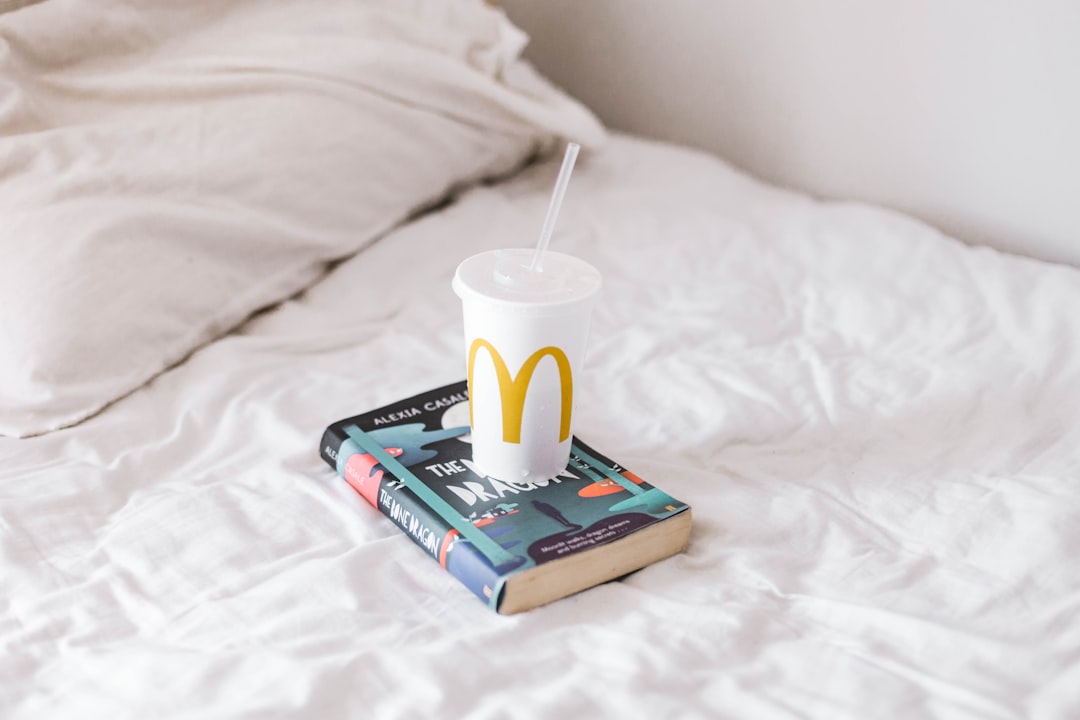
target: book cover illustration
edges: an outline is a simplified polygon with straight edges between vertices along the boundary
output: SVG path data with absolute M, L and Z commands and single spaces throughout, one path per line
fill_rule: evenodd
M 333 424 L 325 432 L 320 454 L 354 489 L 490 607 L 498 609 L 502 586 L 508 576 L 618 539 L 688 508 L 574 437 L 570 462 L 564 471 L 551 479 L 533 482 L 507 482 L 485 476 L 472 464 L 467 386 L 463 380 Z

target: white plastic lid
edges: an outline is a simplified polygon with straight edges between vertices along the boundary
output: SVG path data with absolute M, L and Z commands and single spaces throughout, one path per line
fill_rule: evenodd
M 506 249 L 483 252 L 466 259 L 458 266 L 453 282 L 453 290 L 464 301 L 477 300 L 502 306 L 506 309 L 527 314 L 550 314 L 569 310 L 571 306 L 593 299 L 601 287 L 601 275 L 592 265 L 578 258 L 552 251 L 545 253 L 542 271 L 531 271 L 529 267 L 534 253 L 533 249 Z

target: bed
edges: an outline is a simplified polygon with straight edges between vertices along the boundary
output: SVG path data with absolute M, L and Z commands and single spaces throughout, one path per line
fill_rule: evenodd
M 3 718 L 810 717 L 1068 718 L 1080 714 L 1080 426 L 1080 270 L 967 245 L 903 214 L 865 203 L 820 200 L 758 180 L 713 154 L 609 130 L 518 58 L 526 38 L 497 10 L 477 2 L 353 3 L 210 3 L 44 1 L 0 13 L 0 416 L 0 708 Z M 460 310 L 449 284 L 457 262 L 476 251 L 535 243 L 566 139 L 584 144 L 551 246 L 592 262 L 605 277 L 576 404 L 575 432 L 694 508 L 694 529 L 686 552 L 617 580 L 512 618 L 493 614 L 364 502 L 318 458 L 318 439 L 329 422 L 465 377 Z

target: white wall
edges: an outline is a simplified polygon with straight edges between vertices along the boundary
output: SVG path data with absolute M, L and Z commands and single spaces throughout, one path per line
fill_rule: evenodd
M 591 106 L 612 127 L 704 147 L 767 180 L 828 197 L 865 200 L 896 208 L 923 219 L 961 239 L 1080 266 L 1080 1 L 1034 0 L 1025 3 L 994 0 L 909 0 L 905 3 L 864 0 L 819 0 L 812 2 L 765 0 L 503 0 L 508 16 L 534 37 L 527 53 L 544 73 Z

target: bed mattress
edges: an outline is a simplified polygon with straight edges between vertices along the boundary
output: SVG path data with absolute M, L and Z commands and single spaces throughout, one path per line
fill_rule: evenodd
M 465 377 L 460 309 L 449 283 L 458 261 L 481 250 L 534 245 L 559 161 L 539 162 L 503 182 L 481 185 L 397 228 L 288 301 L 259 315 L 80 425 L 29 439 L 0 438 L 0 715 L 6 718 L 129 717 L 822 717 L 1066 718 L 1080 715 L 1080 425 L 1080 272 L 962 244 L 900 214 L 864 205 L 822 202 L 758 182 L 706 154 L 618 135 L 579 161 L 551 248 L 585 258 L 605 277 L 577 399 L 576 433 L 694 508 L 695 526 L 686 552 L 621 579 L 515 617 L 494 615 L 355 494 L 317 456 L 321 432 L 329 422 Z

